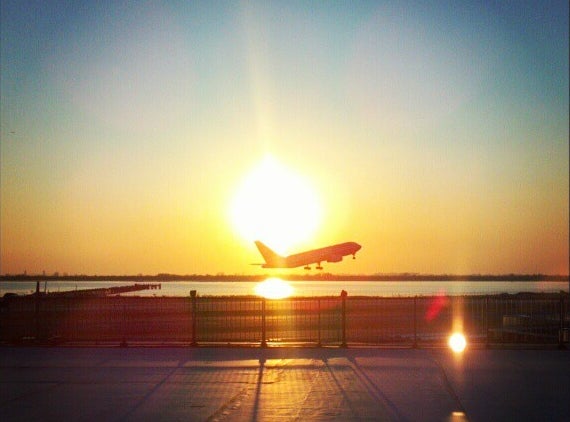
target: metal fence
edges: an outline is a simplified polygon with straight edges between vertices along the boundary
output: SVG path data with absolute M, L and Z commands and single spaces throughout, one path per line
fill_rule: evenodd
M 567 342 L 569 321 L 568 294 L 555 295 L 441 296 L 401 297 L 350 297 L 345 294 L 335 297 L 298 297 L 276 300 L 253 297 L 201 297 L 195 294 L 189 297 L 69 297 L 42 295 L 2 298 L 0 312 L 0 340 L 5 343 L 37 342 L 42 343 L 69 343 L 88 342 L 98 344 L 115 343 L 125 345 L 137 343 L 202 345 L 207 344 L 258 344 L 262 346 L 295 343 L 311 345 L 393 345 L 407 347 L 424 347 L 442 345 L 453 331 L 462 332 L 471 344 L 525 343 L 530 344 L 563 344 Z

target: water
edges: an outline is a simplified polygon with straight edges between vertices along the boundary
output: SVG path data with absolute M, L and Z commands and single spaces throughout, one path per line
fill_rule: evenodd
M 293 281 L 288 282 L 294 289 L 293 296 L 335 296 L 340 294 L 341 290 L 346 290 L 350 296 L 396 296 L 435 295 L 439 294 L 452 295 L 480 295 L 506 293 L 513 294 L 521 292 L 547 293 L 558 292 L 562 290 L 568 292 L 568 282 L 537 281 L 511 282 L 484 281 L 476 282 L 421 281 Z M 243 281 L 205 281 L 201 282 L 193 281 L 173 281 L 171 282 L 161 282 L 161 290 L 144 290 L 127 294 L 130 295 L 150 297 L 155 296 L 188 296 L 191 290 L 196 290 L 199 296 L 254 295 L 257 282 Z M 54 292 L 111 287 L 136 284 L 133 282 L 100 281 L 96 282 L 79 281 L 75 282 L 65 281 L 48 281 L 47 286 L 41 281 L 40 291 Z M 1 281 L 0 286 L 0 297 L 9 292 L 20 294 L 34 293 L 36 286 L 36 282 L 9 282 Z

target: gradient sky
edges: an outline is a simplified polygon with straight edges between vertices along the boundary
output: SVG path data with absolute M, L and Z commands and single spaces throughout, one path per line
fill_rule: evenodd
M 261 260 L 253 244 L 238 233 L 231 220 L 231 203 L 242 182 L 268 155 L 303 179 L 319 201 L 320 223 L 312 235 L 290 246 L 289 252 L 350 240 L 363 244 L 356 260 L 324 265 L 326 271 L 344 273 L 411 272 L 434 273 L 533 273 L 568 274 L 569 246 L 569 14 L 567 1 L 419 2 L 120 2 L 1 1 L 0 135 L 1 139 L 1 273 L 75 273 L 94 274 L 179 273 L 257 273 L 267 271 L 248 265 Z

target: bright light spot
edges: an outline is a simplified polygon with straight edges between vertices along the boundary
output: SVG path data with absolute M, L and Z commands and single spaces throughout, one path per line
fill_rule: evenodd
M 460 333 L 454 333 L 454 334 L 450 336 L 448 343 L 450 348 L 456 353 L 460 353 L 463 352 L 466 347 L 467 344 L 466 339 L 464 335 Z
M 464 412 L 460 411 L 453 411 L 450 418 L 448 419 L 451 421 L 462 421 L 466 420 L 466 416 Z
M 286 253 L 290 247 L 297 243 L 310 239 L 321 221 L 321 209 L 315 193 L 306 179 L 281 164 L 268 155 L 243 181 L 233 199 L 231 206 L 231 220 L 236 230 L 248 241 L 261 240 L 279 253 Z
M 288 297 L 292 295 L 294 290 L 292 286 L 280 279 L 276 278 L 270 278 L 258 284 L 254 288 L 256 295 L 264 297 L 268 299 L 282 299 Z

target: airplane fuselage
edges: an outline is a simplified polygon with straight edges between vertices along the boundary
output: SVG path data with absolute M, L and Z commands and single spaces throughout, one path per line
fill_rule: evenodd
M 264 268 L 293 268 L 303 266 L 308 266 L 312 264 L 318 264 L 317 269 L 323 269 L 320 266 L 321 262 L 341 262 L 344 256 L 351 255 L 355 257 L 356 252 L 361 249 L 361 245 L 355 242 L 347 242 L 294 254 L 284 257 L 277 254 L 262 243 L 260 241 L 255 242 L 266 262 L 261 266 Z

